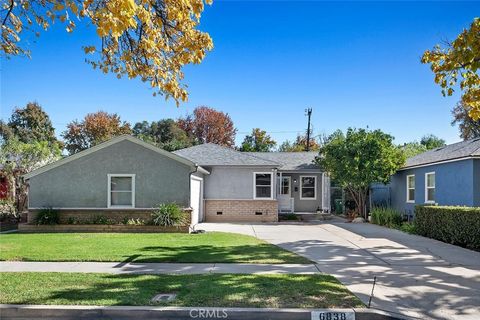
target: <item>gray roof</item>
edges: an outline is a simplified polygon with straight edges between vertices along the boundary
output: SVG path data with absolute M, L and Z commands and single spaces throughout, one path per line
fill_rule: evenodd
M 314 162 L 315 158 L 318 154 L 318 152 L 245 152 L 245 154 L 254 155 L 266 159 L 280 163 L 280 167 L 277 167 L 281 170 L 318 170 L 319 168 Z
M 278 167 L 279 163 L 273 161 L 237 151 L 231 148 L 225 147 L 210 143 L 207 143 L 175 151 L 174 152 L 175 154 L 194 162 L 202 166 L 231 166 L 267 166 Z
M 434 149 L 428 151 L 407 159 L 406 163 L 404 167 L 405 168 L 422 165 L 432 164 L 443 161 L 471 157 L 476 156 L 480 156 L 480 138 L 470 140 L 461 142 Z

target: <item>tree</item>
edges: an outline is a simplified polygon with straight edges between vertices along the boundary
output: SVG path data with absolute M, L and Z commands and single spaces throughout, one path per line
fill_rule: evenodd
M 48 115 L 37 102 L 28 102 L 25 108 L 16 108 L 13 112 L 10 119 L 7 124 L 2 123 L 2 135 L 5 140 L 15 135 L 21 142 L 28 143 L 33 142 L 46 141 L 50 144 L 56 144 L 58 141 L 55 136 L 55 130 Z
M 99 38 L 98 45 L 86 45 L 83 50 L 93 58 L 87 60 L 93 67 L 101 70 L 105 73 L 112 72 L 119 78 L 126 76 L 148 82 L 155 91 L 168 97 L 173 97 L 177 103 L 187 100 L 187 92 L 181 82 L 184 76 L 181 68 L 188 63 L 201 63 L 207 51 L 214 47 L 209 34 L 197 30 L 204 7 L 204 0 L 68 0 L 64 1 L 52 0 L 37 1 L 19 0 L 4 1 L 0 15 L 2 26 L 0 48 L 7 56 L 23 55 L 30 56 L 29 50 L 21 46 L 20 39 L 24 32 L 33 32 L 38 36 L 41 29 L 47 30 L 49 26 L 55 22 L 66 23 L 66 32 L 73 32 L 76 22 L 82 20 L 93 25 Z M 211 0 L 205 2 L 210 4 Z
M 256 152 L 269 152 L 275 147 L 276 143 L 265 131 L 255 127 L 252 131 L 251 135 L 247 135 L 244 139 L 239 151 Z
M 407 159 L 417 155 L 426 151 L 428 151 L 427 150 L 426 146 L 416 141 L 415 142 L 411 142 L 407 143 L 400 147 L 404 154 Z
M 316 160 L 319 165 L 330 174 L 332 179 L 342 187 L 348 191 L 354 200 L 360 215 L 367 218 L 366 206 L 370 185 L 373 183 L 388 183 L 391 176 L 405 163 L 405 157 L 402 151 L 397 146 L 393 144 L 393 137 L 379 130 L 371 131 L 363 129 L 355 129 L 349 128 L 344 136 L 338 134 L 327 143 L 320 148 L 319 155 Z
M 184 130 L 180 128 L 176 121 L 172 119 L 162 119 L 164 120 L 150 122 L 150 124 L 146 121 L 136 123 L 133 128 L 133 134 L 137 137 L 145 141 L 150 142 L 168 151 L 173 151 L 192 146 L 193 142 Z
M 228 114 L 213 109 L 205 106 L 195 108 L 192 114 L 178 120 L 178 125 L 191 137 L 196 140 L 194 141 L 199 144 L 208 143 L 214 143 L 216 144 L 230 147 L 234 145 L 235 136 L 237 131 L 234 126 L 233 122 Z
M 117 136 L 124 134 L 131 134 L 131 129 L 129 124 L 121 120 L 117 114 L 110 114 L 100 110 L 99 112 L 87 114 L 83 120 L 79 122 L 75 120 L 71 122 L 67 125 L 67 130 L 62 135 L 65 140 L 65 148 L 69 151 L 70 155 L 86 149 Z
M 451 122 L 452 126 L 458 124 L 460 133 L 460 137 L 464 140 L 474 139 L 480 137 L 480 119 L 474 121 L 469 115 L 469 107 L 461 101 L 455 107 L 452 111 L 452 114 L 454 118 Z
M 462 99 L 463 104 L 467 107 L 469 116 L 474 120 L 480 120 L 480 76 L 478 73 L 480 66 L 480 18 L 475 18 L 469 29 L 464 29 L 462 33 L 452 42 L 446 43 L 446 49 L 437 44 L 432 50 L 426 50 L 421 59 L 421 63 L 428 63 L 435 76 L 435 82 L 441 86 L 443 95 L 451 96 L 460 76 L 460 88 L 463 92 Z
M 293 142 L 292 142 L 288 140 L 284 141 L 279 147 L 279 151 L 282 152 L 302 152 L 306 151 L 306 143 L 307 139 L 305 135 L 298 135 L 295 141 Z M 309 147 L 310 151 L 317 151 L 321 148 L 319 144 L 315 138 L 310 138 L 310 142 Z
M 420 143 L 421 145 L 425 146 L 426 149 L 429 150 L 445 146 L 446 144 L 445 140 L 438 137 L 432 134 L 428 134 L 430 135 L 426 135 L 421 138 Z
M 14 138 L 4 141 L 0 147 L 0 161 L 3 165 L 2 170 L 9 180 L 9 184 L 14 185 L 14 198 L 17 209 L 17 212 L 22 212 L 26 204 L 27 195 L 26 194 L 27 188 L 22 178 L 22 175 L 54 161 L 58 160 L 61 156 L 61 150 L 58 144 L 50 144 L 46 141 L 36 141 L 28 143 L 22 142 L 16 136 Z

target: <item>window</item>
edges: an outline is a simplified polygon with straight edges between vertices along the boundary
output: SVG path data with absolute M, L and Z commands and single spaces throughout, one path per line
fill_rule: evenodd
M 254 198 L 257 199 L 271 199 L 273 198 L 272 189 L 272 173 L 256 173 L 258 172 L 254 173 Z
M 316 198 L 316 176 L 300 176 L 300 184 L 301 188 L 300 193 L 300 199 L 305 200 L 315 200 Z
M 277 187 L 278 191 L 277 193 L 281 195 L 291 195 L 290 189 L 291 187 L 291 177 L 289 176 L 283 176 L 281 177 L 282 178 L 278 177 L 278 185 Z
M 406 179 L 407 191 L 407 197 L 406 202 L 413 203 L 415 202 L 415 175 L 407 175 Z
M 135 174 L 108 174 L 108 207 L 135 207 Z
M 435 172 L 425 173 L 425 202 L 428 203 L 434 203 L 435 201 Z

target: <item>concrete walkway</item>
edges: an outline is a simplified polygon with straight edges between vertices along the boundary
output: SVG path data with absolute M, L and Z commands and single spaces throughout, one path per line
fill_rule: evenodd
M 183 263 L 129 263 L 107 262 L 16 262 L 0 261 L 0 272 L 68 272 L 91 273 L 132 274 L 193 274 L 216 273 L 253 274 L 319 274 L 320 272 L 314 264 L 257 264 L 197 263 L 193 264 Z
M 213 231 L 235 232 L 254 236 L 306 257 L 315 262 L 321 271 L 335 276 L 364 302 L 368 303 L 374 276 L 378 279 L 371 307 L 425 319 L 480 319 L 480 253 L 426 238 L 407 234 L 399 231 L 368 224 L 354 224 L 336 220 L 317 224 L 226 224 L 204 223 L 195 228 Z

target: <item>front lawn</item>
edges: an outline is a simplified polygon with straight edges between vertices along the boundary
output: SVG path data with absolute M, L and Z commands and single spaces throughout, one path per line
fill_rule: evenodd
M 231 307 L 314 308 L 345 307 L 357 307 L 364 306 L 358 299 L 332 276 L 324 275 L 246 275 L 218 274 L 196 275 L 125 275 L 62 273 L 0 273 L 0 304 L 46 304 L 69 305 L 152 305 L 151 298 L 159 293 L 177 293 L 177 298 L 171 302 L 164 302 L 158 305 L 177 306 Z
M 0 235 L 0 260 L 17 261 L 92 261 L 115 262 L 169 262 L 192 263 L 211 263 L 215 262 L 234 263 L 310 263 L 307 259 L 251 236 L 229 233 L 212 232 L 203 234 L 180 234 L 165 233 L 151 234 L 129 233 L 78 233 L 6 234 Z

